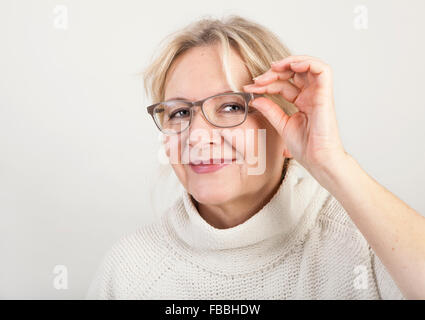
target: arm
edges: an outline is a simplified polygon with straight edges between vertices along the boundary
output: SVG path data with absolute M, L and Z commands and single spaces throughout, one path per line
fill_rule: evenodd
M 360 166 L 355 159 L 345 152 L 340 158 L 332 162 L 328 161 L 327 165 L 311 170 L 312 174 L 321 185 L 325 188 L 339 201 L 380 259 L 406 298 L 411 299 L 425 299 L 425 218 L 418 213 L 368 175 Z
M 339 201 L 382 262 L 407 299 L 425 299 L 425 218 L 416 212 L 369 176 L 351 156 L 345 152 L 339 135 L 334 106 L 332 72 L 330 66 L 316 58 L 308 56 L 289 56 L 273 64 L 269 70 L 254 79 L 255 83 L 244 86 L 245 91 L 259 93 L 278 94 L 296 106 L 299 111 L 288 116 L 279 105 L 264 97 L 255 99 L 252 104 L 266 117 L 284 140 L 285 148 L 283 156 L 294 158 L 305 167 L 320 184 L 325 188 Z

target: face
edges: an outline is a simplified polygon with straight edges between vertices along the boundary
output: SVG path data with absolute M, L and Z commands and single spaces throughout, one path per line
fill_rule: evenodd
M 199 107 L 195 107 L 192 122 L 189 128 L 173 137 L 166 135 L 164 140 L 167 157 L 172 153 L 178 157 L 172 159 L 171 164 L 176 175 L 186 190 L 193 196 L 195 200 L 204 205 L 220 205 L 251 198 L 267 188 L 267 184 L 281 176 L 284 159 L 283 155 L 284 147 L 283 142 L 276 131 L 258 110 L 251 107 L 246 120 L 241 125 L 230 128 L 219 128 L 209 123 L 204 117 Z M 191 48 L 176 59 L 168 72 L 165 87 L 165 101 L 177 97 L 181 97 L 191 101 L 201 100 L 214 95 L 232 90 L 226 79 L 221 63 L 219 47 L 215 46 Z M 243 92 L 242 86 L 252 82 L 252 77 L 237 52 L 233 50 L 229 60 L 233 81 L 239 92 Z M 217 159 L 238 159 L 223 166 L 215 166 L 216 171 L 197 169 L 184 159 L 197 163 L 202 160 Z

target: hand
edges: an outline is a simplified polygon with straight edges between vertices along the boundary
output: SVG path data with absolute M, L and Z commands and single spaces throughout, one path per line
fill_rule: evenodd
M 308 56 L 289 56 L 273 64 L 269 70 L 255 79 L 255 83 L 244 86 L 243 89 L 248 92 L 274 94 L 279 94 L 297 107 L 299 111 L 290 116 L 285 113 L 281 107 L 269 99 L 262 97 L 256 99 L 252 102 L 252 106 L 259 110 L 277 130 L 283 139 L 286 147 L 283 156 L 295 158 L 298 162 L 310 171 L 320 170 L 343 158 L 347 155 L 342 145 L 339 135 L 334 106 L 332 72 L 330 66 L 316 58 Z

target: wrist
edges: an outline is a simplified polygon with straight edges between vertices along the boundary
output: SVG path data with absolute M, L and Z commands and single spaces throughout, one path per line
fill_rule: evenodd
M 319 165 L 314 166 L 310 171 L 313 177 L 324 187 L 330 191 L 335 188 L 338 188 L 338 186 L 343 180 L 347 178 L 350 172 L 352 172 L 355 164 L 355 159 L 349 154 L 344 150 L 336 154 L 324 161 Z

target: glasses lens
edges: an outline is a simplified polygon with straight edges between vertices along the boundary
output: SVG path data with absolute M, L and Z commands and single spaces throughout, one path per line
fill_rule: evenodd
M 158 125 L 164 133 L 177 133 L 182 131 L 189 126 L 190 118 L 190 110 L 189 106 L 185 103 L 177 101 L 168 101 L 160 104 L 156 106 L 153 112 L 155 120 Z
M 205 101 L 203 107 L 205 115 L 210 122 L 214 125 L 221 127 L 229 127 L 236 126 L 244 122 L 246 114 L 246 102 L 243 96 L 235 94 L 231 94 L 227 95 L 224 95 L 213 97 Z

